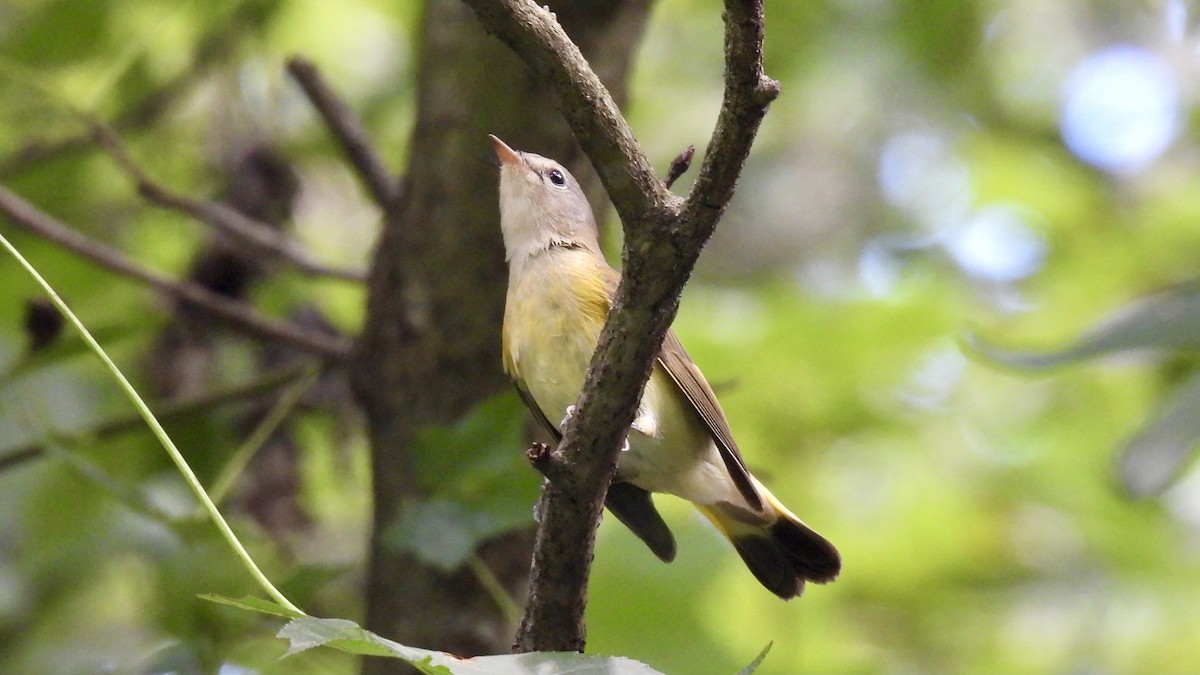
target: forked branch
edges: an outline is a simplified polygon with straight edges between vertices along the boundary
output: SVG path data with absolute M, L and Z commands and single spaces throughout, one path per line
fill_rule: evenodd
M 164 296 L 219 320 L 248 335 L 285 344 L 335 362 L 344 361 L 349 355 L 350 346 L 345 339 L 309 331 L 291 324 L 263 316 L 249 306 L 217 294 L 197 284 L 170 279 L 148 269 L 130 259 L 118 250 L 91 239 L 38 209 L 6 188 L 0 185 L 0 210 L 12 223 L 86 259 L 152 288 Z
M 625 233 L 624 272 L 616 300 L 602 333 L 579 401 L 558 450 L 568 469 L 545 487 L 525 615 L 513 648 L 518 651 L 583 650 L 585 639 L 583 617 L 596 528 L 621 445 L 663 339 L 676 314 L 680 294 L 702 249 L 729 201 L 767 106 L 779 93 L 778 83 L 766 77 L 762 69 L 763 9 L 761 0 L 725 0 L 725 92 L 721 110 L 696 180 L 686 200 L 673 196 L 658 178 L 612 98 L 550 11 L 529 0 L 465 0 L 489 32 L 506 42 L 558 97 L 560 110 L 598 172 L 623 223 Z

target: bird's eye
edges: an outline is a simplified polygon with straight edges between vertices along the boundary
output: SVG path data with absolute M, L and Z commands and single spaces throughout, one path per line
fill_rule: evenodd
M 566 183 L 565 175 L 557 169 L 552 169 L 548 174 L 549 179 L 552 184 L 558 187 L 563 187 Z

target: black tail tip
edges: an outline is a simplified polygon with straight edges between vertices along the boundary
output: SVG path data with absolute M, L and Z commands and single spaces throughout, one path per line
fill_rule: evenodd
M 826 583 L 834 580 L 841 571 L 841 555 L 832 543 L 803 524 L 783 517 L 770 526 L 771 539 L 779 545 L 797 576 L 815 583 Z
M 781 519 L 774 523 L 764 533 L 734 537 L 732 541 L 737 551 L 749 569 L 763 586 L 781 598 L 786 600 L 802 595 L 806 582 L 825 583 L 835 580 L 841 569 L 841 556 L 830 542 L 802 524 L 786 519 Z

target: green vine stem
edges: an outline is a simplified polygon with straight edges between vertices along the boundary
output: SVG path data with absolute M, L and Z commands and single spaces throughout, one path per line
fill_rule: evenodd
M 302 396 L 315 384 L 321 373 L 320 366 L 310 366 L 305 368 L 300 380 L 294 383 L 283 392 L 264 418 L 234 452 L 218 476 L 212 483 L 209 491 L 211 500 L 217 504 L 223 503 L 235 484 L 237 479 L 254 456 L 297 406 Z
M 293 611 L 303 614 L 301 610 L 283 595 L 266 577 L 243 546 L 206 492 L 178 449 L 133 387 L 90 333 L 49 284 L 4 236 L 0 233 L 0 242 L 28 273 L 43 289 L 56 307 L 72 324 L 84 340 L 100 359 L 158 439 L 213 522 L 243 564 L 268 596 L 277 603 Z

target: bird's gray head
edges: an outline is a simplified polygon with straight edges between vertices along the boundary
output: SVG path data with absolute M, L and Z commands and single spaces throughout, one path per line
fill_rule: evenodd
M 555 246 L 565 245 L 585 248 L 599 254 L 598 233 L 591 208 L 577 181 L 561 164 L 539 155 L 514 150 L 495 136 L 490 136 L 500 165 L 500 199 L 501 227 L 506 249 L 506 260 L 519 262 Z

